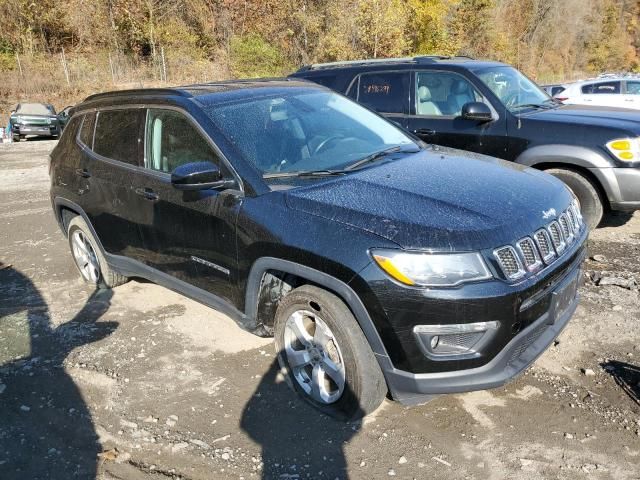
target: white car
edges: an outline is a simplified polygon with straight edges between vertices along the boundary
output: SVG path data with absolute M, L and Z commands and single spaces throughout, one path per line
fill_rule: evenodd
M 640 109 L 640 78 L 601 78 L 590 80 L 582 81 L 566 85 L 565 89 L 553 97 L 559 100 L 566 104 L 574 104 L 624 108 L 635 109 Z

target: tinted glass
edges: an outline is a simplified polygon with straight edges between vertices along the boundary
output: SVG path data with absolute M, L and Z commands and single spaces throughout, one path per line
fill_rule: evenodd
M 207 142 L 184 115 L 174 111 L 157 109 L 159 110 L 149 110 L 147 118 L 147 137 L 145 163 L 145 167 L 158 171 L 169 173 L 179 166 L 187 163 L 200 162 L 210 162 L 220 165 L 217 156 Z
M 481 69 L 476 72 L 481 81 L 491 90 L 510 111 L 515 112 L 519 112 L 528 108 L 532 108 L 531 105 L 539 105 L 547 103 L 554 103 L 547 93 L 515 68 L 503 66 Z
M 139 164 L 139 157 L 141 142 L 140 135 L 143 109 L 125 109 L 121 110 L 114 110 L 100 111 L 97 117 L 97 122 L 94 139 L 94 146 L 93 150 L 98 154 L 108 158 L 135 165 Z
M 565 87 L 561 86 L 551 87 L 551 92 L 550 92 L 552 96 L 555 96 L 561 93 L 565 90 Z
M 627 81 L 626 84 L 626 92 L 627 94 L 636 95 L 640 95 L 640 81 Z
M 327 91 L 302 89 L 289 89 L 288 93 L 259 97 L 245 98 L 240 101 L 206 107 L 205 110 L 229 141 L 236 146 L 243 156 L 264 173 L 291 172 L 342 168 L 370 154 L 395 146 L 417 149 L 417 145 L 397 127 L 347 98 Z
M 89 113 L 84 115 L 84 119 L 82 125 L 79 137 L 80 141 L 84 144 L 90 148 L 92 148 L 94 130 L 95 120 L 95 113 Z
M 427 116 L 459 116 L 465 103 L 483 101 L 482 97 L 476 90 L 470 82 L 460 75 L 453 73 L 452 72 L 418 72 L 416 80 L 416 114 Z
M 382 73 L 364 74 L 360 75 L 358 85 L 358 94 L 357 98 L 360 103 L 376 111 L 384 113 L 408 113 L 410 75 L 409 72 L 391 72 L 389 73 Z
M 582 93 L 587 94 L 621 94 L 621 82 L 617 81 L 613 81 L 611 82 L 603 82 L 586 85 L 582 87 Z

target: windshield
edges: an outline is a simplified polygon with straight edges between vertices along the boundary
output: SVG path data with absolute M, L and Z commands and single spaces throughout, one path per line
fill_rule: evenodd
M 341 169 L 371 155 L 395 147 L 400 151 L 405 149 L 415 151 L 419 148 L 417 144 L 397 127 L 354 102 L 334 93 L 323 91 L 296 90 L 285 94 L 255 98 L 245 98 L 237 102 L 215 105 L 205 108 L 206 112 L 227 138 L 240 150 L 241 154 L 266 175 L 282 172 L 303 172 Z
M 24 104 L 20 104 L 15 112 L 18 114 L 46 115 L 55 115 L 55 111 L 52 106 L 38 103 L 26 103 Z
M 553 103 L 553 100 L 539 87 L 520 72 L 512 67 L 504 66 L 499 67 L 491 67 L 477 71 L 477 74 L 480 79 L 500 100 L 510 111 L 516 113 L 527 108 L 534 108 L 537 106 L 547 106 Z

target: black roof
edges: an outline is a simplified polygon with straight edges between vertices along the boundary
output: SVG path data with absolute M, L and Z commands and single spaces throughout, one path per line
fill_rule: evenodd
M 83 102 L 91 102 L 110 99 L 112 100 L 130 98 L 172 96 L 177 97 L 192 98 L 211 94 L 228 92 L 238 90 L 262 88 L 279 88 L 302 87 L 317 88 L 317 85 L 300 79 L 288 78 L 270 78 L 268 79 L 259 79 L 237 80 L 214 82 L 173 87 L 133 89 L 104 92 L 91 95 L 86 98 Z

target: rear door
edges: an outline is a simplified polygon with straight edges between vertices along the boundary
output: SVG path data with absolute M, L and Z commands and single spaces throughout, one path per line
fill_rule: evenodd
M 410 90 L 411 76 L 408 70 L 402 71 L 388 71 L 364 73 L 357 76 L 353 81 L 347 92 L 348 96 L 365 106 L 383 115 L 401 127 L 406 128 L 410 102 Z
M 626 108 L 640 109 L 640 80 L 627 80 L 625 83 L 625 87 L 624 102 Z
M 237 179 L 217 149 L 195 122 L 184 112 L 167 108 L 149 108 L 146 115 L 144 167 L 132 177 L 133 204 L 131 208 L 136 211 L 142 239 L 142 248 L 138 255 L 139 260 L 153 268 L 229 300 L 235 301 L 235 273 L 237 266 L 235 231 L 235 222 L 240 206 L 240 199 L 215 190 L 185 191 L 175 189 L 171 183 L 171 172 L 180 165 L 203 161 L 215 163 L 222 170 L 225 177 Z
M 412 112 L 408 120 L 408 129 L 426 142 L 505 158 L 507 153 L 506 118 L 494 111 L 494 121 L 484 123 L 463 119 L 461 115 L 462 107 L 469 102 L 483 102 L 493 109 L 488 101 L 473 84 L 469 79 L 455 72 L 432 70 L 416 71 L 413 83 Z
M 82 204 L 107 253 L 135 258 L 141 247 L 140 233 L 137 226 L 136 211 L 131 209 L 134 199 L 131 187 L 131 179 L 141 164 L 143 151 L 144 108 L 117 108 L 98 111 L 95 117 L 95 132 L 91 140 L 92 121 L 94 117 L 87 116 L 79 137 L 84 146 L 84 158 L 76 174 L 85 180 L 85 186 L 82 192 L 83 200 Z

